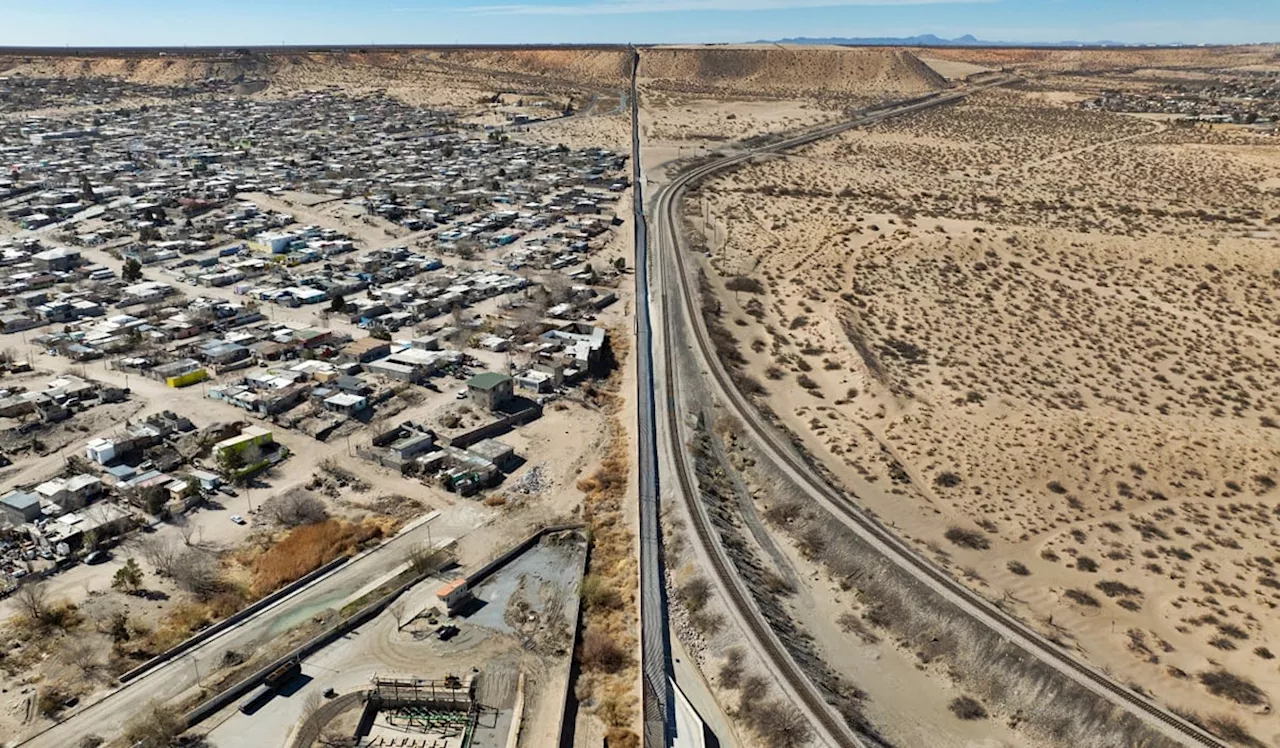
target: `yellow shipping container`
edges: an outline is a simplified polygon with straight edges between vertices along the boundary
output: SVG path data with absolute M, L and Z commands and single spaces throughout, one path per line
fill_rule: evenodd
M 202 368 L 180 375 L 167 378 L 165 383 L 172 388 L 181 388 L 203 381 L 208 378 L 207 371 Z

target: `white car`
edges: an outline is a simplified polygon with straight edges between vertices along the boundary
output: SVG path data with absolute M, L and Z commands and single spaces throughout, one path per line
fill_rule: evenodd
M 468 394 L 468 390 L 464 388 L 456 391 L 455 398 L 459 400 L 466 398 Z
M 237 514 L 230 517 L 231 521 L 239 525 L 246 525 L 246 520 L 240 515 Z

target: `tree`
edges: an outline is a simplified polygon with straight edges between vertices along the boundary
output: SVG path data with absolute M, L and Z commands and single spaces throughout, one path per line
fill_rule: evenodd
M 101 665 L 97 657 L 98 652 L 97 647 L 93 641 L 83 638 L 74 638 L 68 637 L 65 641 L 61 653 L 61 658 L 66 664 L 71 665 L 79 669 L 83 675 L 88 676 L 97 670 Z
M 130 594 L 136 593 L 141 587 L 143 580 L 143 571 L 135 559 L 131 557 L 125 560 L 124 566 L 118 568 L 113 577 L 112 587 Z
M 395 621 L 398 629 L 403 628 L 403 619 L 406 612 L 406 604 L 402 599 L 398 599 L 388 607 L 388 611 Z
M 168 491 L 163 485 L 153 485 L 142 489 L 139 495 L 140 502 L 145 510 L 150 514 L 154 516 L 159 516 L 164 513 L 169 496 Z
M 20 611 L 32 622 L 42 622 L 48 617 L 50 610 L 47 589 L 42 583 L 23 584 L 18 590 L 14 596 Z
M 614 261 L 614 266 L 617 271 L 621 273 L 626 270 L 626 258 L 622 256 L 618 256 Z
M 229 480 L 233 480 L 238 477 L 238 472 L 244 465 L 244 459 L 239 451 L 231 449 L 224 449 L 218 453 L 217 458 L 218 467 L 224 478 Z
M 300 491 L 291 491 L 281 495 L 274 496 L 263 503 L 260 508 L 263 515 L 275 522 L 288 528 L 317 523 L 328 519 L 329 515 L 325 503 L 311 493 Z
M 131 639 L 131 634 L 128 627 L 128 619 L 127 614 L 122 611 L 118 611 L 112 614 L 108 624 L 108 633 L 112 640 L 113 644 L 118 646 Z
M 163 576 L 172 576 L 181 549 L 169 540 L 155 535 L 140 537 L 136 542 L 137 548 L 145 560 L 154 567 L 157 573 Z
M 208 552 L 196 549 L 187 549 L 176 558 L 171 571 L 171 577 L 180 588 L 202 598 L 210 596 L 221 589 L 222 585 L 219 576 L 219 571 L 215 558 Z
M 345 297 L 341 294 L 337 294 L 332 299 L 329 308 L 329 312 L 340 313 L 346 309 L 346 302 Z
M 446 566 L 451 560 L 450 554 L 444 550 L 435 550 L 424 544 L 410 548 L 406 555 L 406 560 L 415 573 L 423 575 L 435 573 Z
M 135 282 L 142 278 L 142 267 L 140 262 L 134 258 L 130 258 L 125 261 L 122 271 L 122 278 L 128 282 Z

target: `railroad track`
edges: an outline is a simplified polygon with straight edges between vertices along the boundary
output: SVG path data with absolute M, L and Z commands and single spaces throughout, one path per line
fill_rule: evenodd
M 1163 733 L 1189 744 L 1226 747 L 1224 743 L 1203 730 L 1123 686 L 1065 652 L 1013 616 L 962 585 L 894 535 L 842 493 L 818 478 L 793 445 L 768 422 L 737 388 L 717 356 L 700 314 L 698 298 L 687 269 L 681 243 L 680 199 L 692 184 L 761 155 L 783 152 L 864 125 L 958 100 L 977 90 L 1008 83 L 1011 79 L 998 79 L 972 89 L 945 93 L 878 108 L 848 121 L 698 165 L 681 172 L 660 191 L 655 201 L 660 245 L 674 265 L 679 297 L 690 320 L 698 353 L 724 399 L 771 459 L 787 470 L 798 485 L 820 499 L 875 550 L 978 621 L 1046 664 L 1160 729 Z M 741 582 L 719 553 L 711 553 L 715 570 L 746 623 L 759 638 L 813 714 L 834 737 L 847 733 L 847 727 L 828 709 L 785 651 L 767 644 L 776 639 L 734 582 Z M 696 521 L 696 488 L 690 484 L 683 462 L 687 458 L 679 445 L 672 445 L 671 452 L 678 462 L 681 489 Z M 668 376 L 675 370 L 672 337 L 679 337 L 666 310 L 672 302 L 664 286 L 661 301 L 668 334 L 664 354 Z M 667 391 L 667 414 L 672 435 L 679 433 L 678 405 L 669 383 Z M 709 550 L 718 547 L 706 522 L 695 522 L 699 538 Z

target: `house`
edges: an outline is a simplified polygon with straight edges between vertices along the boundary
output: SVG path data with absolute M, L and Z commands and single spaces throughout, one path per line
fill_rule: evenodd
M 114 460 L 128 449 L 112 440 L 104 438 L 96 438 L 86 443 L 86 458 L 95 463 L 104 465 Z
M 472 400 L 491 411 L 499 410 L 513 396 L 513 381 L 511 377 L 503 374 L 492 372 L 485 372 L 471 377 L 467 383 L 468 393 Z
M 67 498 L 60 504 L 64 510 L 73 510 L 82 507 L 101 494 L 103 490 L 102 482 L 98 477 L 87 474 L 81 474 L 69 478 L 66 482 Z
M 530 370 L 516 376 L 515 384 L 522 389 L 536 393 L 543 393 L 551 391 L 554 385 L 552 375 L 544 371 Z
M 65 481 L 58 478 L 39 484 L 33 491 L 43 500 L 50 503 L 55 503 L 60 505 L 66 500 L 68 493 Z
M 257 453 L 262 446 L 273 442 L 272 432 L 256 425 L 249 425 L 237 436 L 222 440 L 214 445 L 213 452 L 215 458 L 221 459 L 222 455 L 230 453 L 249 457 Z
M 36 267 L 41 270 L 60 272 L 69 272 L 75 269 L 81 262 L 80 253 L 75 250 L 64 248 L 55 248 L 34 254 L 31 258 Z
M 363 396 L 345 393 L 341 393 L 330 396 L 323 400 L 324 407 L 328 410 L 349 415 L 354 415 L 368 408 L 368 400 Z
M 341 349 L 341 355 L 344 360 L 366 363 L 384 358 L 390 354 L 391 348 L 390 342 L 371 337 L 366 337 L 349 343 Z
M 20 491 L 12 491 L 0 498 L 0 514 L 10 522 L 15 527 L 38 519 L 41 515 L 40 497 L 36 494 Z
M 497 468 L 505 473 L 517 467 L 518 460 L 512 447 L 495 439 L 485 439 L 469 446 L 468 451 L 492 462 Z
M 471 599 L 471 594 L 465 579 L 456 579 L 447 583 L 438 589 L 436 595 L 438 600 L 445 605 L 448 614 L 453 614 Z
M 191 470 L 188 474 L 191 480 L 197 482 L 201 490 L 208 491 L 216 490 L 222 483 L 220 476 L 210 472 L 202 470 Z

